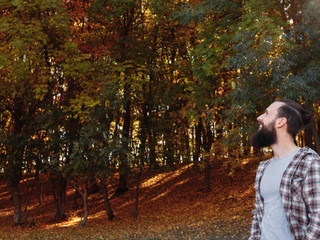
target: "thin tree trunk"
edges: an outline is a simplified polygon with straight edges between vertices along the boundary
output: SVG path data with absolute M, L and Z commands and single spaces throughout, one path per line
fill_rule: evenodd
M 139 196 L 140 182 L 142 173 L 142 169 L 141 168 L 137 176 L 136 194 L 135 206 L 134 213 L 134 218 L 136 218 L 137 220 L 138 216 L 138 212 L 139 200 Z
M 202 122 L 202 118 L 201 120 L 200 116 L 197 124 L 195 128 L 195 150 L 194 154 L 193 159 L 194 164 L 197 165 L 199 161 L 200 154 L 201 148 L 201 135 L 203 127 Z
M 147 136 L 148 118 L 148 105 L 145 95 L 144 97 L 145 99 L 142 108 L 142 116 L 140 119 L 140 133 L 141 131 L 140 137 L 140 141 L 141 143 L 139 149 L 139 156 L 142 162 L 145 163 L 146 161 L 146 146 Z M 146 87 L 144 83 L 143 85 L 143 92 L 147 91 L 146 90 Z
M 127 187 L 128 173 L 128 166 L 123 166 L 128 164 L 126 163 L 120 164 L 121 167 L 119 176 L 119 180 L 118 187 L 115 193 L 117 195 L 121 195 L 129 190 L 128 185 Z
M 148 105 L 148 111 L 147 126 L 146 126 L 148 133 L 148 144 L 150 152 L 149 155 L 150 167 L 152 170 L 157 169 L 159 168 L 159 164 L 156 160 L 156 131 L 154 127 L 156 121 L 154 117 L 158 114 L 153 112 L 156 110 L 154 106 L 154 90 L 156 87 L 156 76 L 155 71 L 153 66 L 157 65 L 156 64 L 156 59 L 157 58 L 153 57 L 149 59 L 149 66 L 151 66 L 149 74 L 149 80 L 147 97 Z M 159 28 L 158 24 L 155 25 L 152 41 L 153 41 L 152 48 L 152 52 L 156 52 L 157 47 L 157 43 Z
M 115 216 L 112 209 L 110 204 L 108 191 L 107 187 L 107 183 L 106 178 L 102 177 L 100 177 L 100 179 L 102 186 L 102 190 L 104 198 L 104 202 L 105 208 L 108 218 L 109 221 L 111 221 L 113 220 Z
M 152 92 L 154 80 L 154 75 L 153 70 L 150 75 L 149 87 L 149 91 L 147 97 L 146 96 L 147 101 L 146 106 L 145 127 L 147 132 L 148 138 L 148 144 L 150 152 L 149 154 L 150 168 L 154 170 L 159 168 L 159 164 L 156 160 L 156 132 L 153 125 L 154 117 L 155 114 L 152 112 L 153 106 Z
M 10 180 L 11 184 L 13 201 L 14 203 L 14 224 L 18 226 L 21 222 L 21 212 L 22 214 L 21 205 L 21 201 L 22 197 L 21 196 L 19 187 L 22 176 L 22 164 L 24 151 L 24 147 L 22 144 L 17 148 L 12 146 L 11 152 L 10 150 L 9 156 L 11 156 L 10 161 L 10 170 L 13 174 Z M 23 110 L 23 105 L 21 99 L 16 99 L 14 112 L 17 113 L 13 115 L 14 119 L 14 127 L 13 134 L 17 137 L 23 134 L 22 130 L 25 123 L 21 120 L 25 114 Z
M 184 133 L 185 148 L 186 152 L 184 156 L 183 155 L 184 163 L 190 163 L 191 161 L 191 153 L 189 141 L 190 141 L 188 132 L 188 128 L 186 126 Z
M 164 134 L 165 146 L 166 160 L 166 164 L 171 167 L 173 167 L 174 163 L 174 146 L 173 141 L 172 130 L 168 128 L 165 132 Z
M 204 144 L 204 150 L 206 151 L 205 162 L 205 178 L 206 188 L 209 192 L 211 190 L 210 181 L 210 174 L 211 170 L 210 157 L 209 155 L 213 141 L 213 136 L 211 130 L 211 125 L 209 124 L 208 123 L 206 128 L 207 129 L 203 128 Z
M 88 205 L 87 201 L 88 197 L 88 180 L 84 180 L 83 185 L 83 192 L 80 190 L 76 184 L 74 185 L 75 187 L 78 191 L 82 197 L 83 198 L 84 210 L 84 216 L 79 224 L 79 227 L 82 227 L 86 225 L 87 219 L 89 214 L 88 211 Z
M 52 186 L 52 192 L 54 200 L 56 211 L 54 219 L 57 220 L 62 219 L 62 220 L 66 219 L 65 209 L 66 195 L 66 180 L 62 177 L 60 176 L 56 177 L 52 176 L 51 178 Z
M 56 212 L 55 215 L 54 219 L 57 220 L 59 218 L 59 214 L 60 210 L 58 201 L 56 193 L 56 186 L 55 181 L 53 177 L 51 177 L 52 191 L 54 201 L 55 207 Z
M 24 211 L 23 211 L 21 219 L 22 219 L 22 224 L 27 225 L 25 226 L 29 225 L 29 223 L 27 215 L 27 211 L 29 203 L 29 192 L 32 191 L 32 190 L 34 186 L 29 186 L 28 182 L 27 184 L 27 187 L 25 201 L 26 201 Z
M 128 174 L 129 169 L 128 162 L 129 140 L 130 127 L 131 119 L 131 108 L 130 91 L 130 87 L 127 83 L 124 88 L 124 95 L 125 101 L 124 110 L 125 108 L 123 119 L 124 117 L 123 133 L 122 144 L 122 148 L 120 154 L 120 160 L 121 162 L 119 168 L 119 182 L 117 190 L 116 189 L 116 194 L 120 195 L 124 193 L 129 190 L 127 186 Z
M 152 124 L 150 124 L 148 132 L 149 139 L 150 157 L 150 165 L 151 169 L 158 169 L 159 167 L 159 165 L 157 161 L 156 160 L 156 146 L 155 135 L 155 131 L 156 130 L 152 129 Z
M 11 183 L 12 185 L 12 193 L 14 205 L 14 223 L 15 225 L 19 225 L 21 222 L 21 216 L 22 218 L 21 212 L 22 214 L 21 205 L 21 197 L 20 193 L 19 184 L 17 181 L 15 181 Z
M 38 192 L 38 204 L 41 205 L 42 203 L 42 182 L 40 178 L 40 171 L 41 165 L 40 167 L 41 161 L 41 156 L 40 153 L 37 157 L 35 168 L 36 170 L 35 176 L 35 180 L 38 190 L 37 188 Z M 39 137 L 40 139 L 40 136 Z
M 61 189 L 60 196 L 60 218 L 64 220 L 66 219 L 66 212 L 65 214 L 66 210 L 65 208 L 66 206 L 66 187 L 67 183 L 66 179 L 62 178 L 61 181 L 61 187 L 60 191 Z

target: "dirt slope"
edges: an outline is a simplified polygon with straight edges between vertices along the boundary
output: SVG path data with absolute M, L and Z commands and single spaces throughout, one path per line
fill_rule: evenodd
M 113 197 L 110 202 L 117 218 L 113 222 L 108 221 L 104 208 L 102 195 L 98 193 L 89 196 L 89 219 L 86 227 L 80 229 L 77 227 L 83 213 L 82 209 L 73 209 L 74 190 L 69 188 L 67 198 L 67 215 L 68 219 L 57 223 L 52 220 L 54 215 L 54 206 L 50 183 L 45 182 L 42 197 L 42 204 L 38 205 L 37 191 L 35 186 L 29 195 L 28 214 L 28 220 L 33 223 L 29 226 L 13 226 L 13 204 L 6 181 L 0 181 L 0 239 L 245 239 L 248 235 L 251 218 L 251 212 L 254 202 L 253 181 L 258 162 L 254 160 L 244 160 L 242 164 L 232 177 L 226 177 L 226 166 L 214 167 L 211 172 L 211 191 L 205 190 L 204 175 L 203 170 L 189 166 L 182 166 L 173 171 L 167 171 L 159 170 L 155 172 L 143 172 L 140 188 L 139 219 L 134 219 L 133 214 L 136 193 L 134 183 L 130 183 L 130 190 L 121 196 Z M 33 186 L 33 180 L 26 181 L 21 184 L 23 196 L 23 208 L 25 207 L 26 189 Z M 113 194 L 117 179 L 115 178 L 110 181 L 110 195 Z M 81 205 L 81 198 L 77 202 Z

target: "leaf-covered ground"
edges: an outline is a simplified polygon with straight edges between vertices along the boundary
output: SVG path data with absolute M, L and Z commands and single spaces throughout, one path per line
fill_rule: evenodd
M 30 198 L 27 212 L 28 220 L 34 223 L 30 226 L 13 226 L 13 203 L 6 182 L 0 181 L 0 239 L 146 239 L 248 239 L 251 220 L 251 212 L 254 201 L 253 183 L 257 163 L 256 159 L 242 162 L 241 168 L 236 171 L 232 177 L 226 177 L 226 166 L 213 167 L 211 174 L 211 191 L 205 191 L 204 174 L 202 170 L 196 169 L 191 166 L 183 166 L 174 171 L 167 171 L 147 172 L 143 173 L 141 183 L 138 220 L 133 217 L 133 213 L 135 198 L 135 186 L 130 184 L 130 191 L 120 196 L 112 198 L 110 202 L 116 216 L 113 221 L 108 221 L 104 208 L 103 199 L 100 192 L 89 196 L 89 218 L 86 227 L 77 228 L 83 214 L 81 207 L 77 210 L 73 208 L 74 189 L 69 188 L 67 198 L 67 214 L 68 219 L 57 223 L 52 220 L 55 212 L 50 183 L 44 183 L 43 202 L 39 206 L 35 190 Z M 110 195 L 112 195 L 117 179 L 113 179 L 110 186 Z M 32 184 L 26 182 L 20 186 L 23 193 L 27 186 Z M 23 209 L 25 206 L 25 196 L 23 196 Z

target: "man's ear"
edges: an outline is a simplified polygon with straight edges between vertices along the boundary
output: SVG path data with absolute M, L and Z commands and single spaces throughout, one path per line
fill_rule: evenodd
M 284 117 L 282 117 L 278 119 L 277 122 L 277 127 L 280 128 L 286 125 L 287 121 L 288 120 Z

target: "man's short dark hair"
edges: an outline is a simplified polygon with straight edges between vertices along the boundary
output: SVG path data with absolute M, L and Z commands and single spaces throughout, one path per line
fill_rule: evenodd
M 278 99 L 280 100 L 276 100 L 276 102 L 281 102 L 285 104 L 278 108 L 278 117 L 285 117 L 287 120 L 287 130 L 289 134 L 291 134 L 294 140 L 302 125 L 306 125 L 312 121 L 312 113 L 307 111 L 303 109 L 301 105 L 291 100 L 287 99 Z

